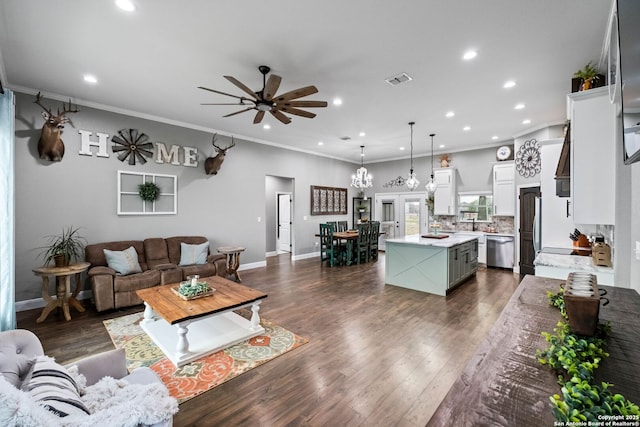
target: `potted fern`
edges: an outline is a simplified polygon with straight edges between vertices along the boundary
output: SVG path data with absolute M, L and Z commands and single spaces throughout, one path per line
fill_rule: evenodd
M 62 233 L 57 235 L 53 235 L 47 236 L 48 244 L 42 247 L 43 251 L 41 254 L 44 260 L 44 265 L 47 266 L 53 261 L 56 267 L 61 267 L 68 266 L 71 261 L 84 258 L 84 248 L 86 244 L 86 239 L 79 234 L 79 228 L 74 228 L 72 225 L 67 228 L 63 228 Z
M 580 79 L 582 82 L 580 89 L 582 91 L 590 89 L 595 86 L 597 81 L 601 78 L 601 76 L 598 70 L 594 65 L 591 60 L 585 67 L 581 69 L 574 73 L 574 77 Z

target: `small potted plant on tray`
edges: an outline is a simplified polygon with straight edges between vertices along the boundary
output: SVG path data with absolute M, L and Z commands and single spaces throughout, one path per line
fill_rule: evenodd
M 84 255 L 84 248 L 86 244 L 86 239 L 79 234 L 79 228 L 75 228 L 72 226 L 63 229 L 61 234 L 47 236 L 48 244 L 42 247 L 43 251 L 41 255 L 44 259 L 44 265 L 48 266 L 53 260 L 56 267 L 61 267 L 68 266 L 71 260 L 78 259 L 82 259 Z

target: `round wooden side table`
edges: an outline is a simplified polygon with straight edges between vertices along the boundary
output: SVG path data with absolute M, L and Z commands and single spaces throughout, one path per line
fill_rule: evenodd
M 70 304 L 80 312 L 84 312 L 85 310 L 76 298 L 80 290 L 81 277 L 81 273 L 86 272 L 91 264 L 88 262 L 80 262 L 63 267 L 53 267 L 47 266 L 36 268 L 32 270 L 36 276 L 42 277 L 42 296 L 47 304 L 44 308 L 42 314 L 35 322 L 39 323 L 43 322 L 52 310 L 58 307 L 62 307 L 65 318 L 68 322 L 71 318 L 69 311 Z M 56 277 L 56 297 L 49 296 L 49 276 Z M 75 288 L 72 294 L 70 290 L 70 280 L 71 276 L 75 276 Z
M 243 247 L 238 247 L 226 246 L 217 248 L 217 251 L 222 254 L 225 254 L 227 258 L 227 266 L 228 274 L 235 276 L 235 282 L 242 282 L 238 272 L 238 268 L 240 263 L 240 253 L 246 249 Z

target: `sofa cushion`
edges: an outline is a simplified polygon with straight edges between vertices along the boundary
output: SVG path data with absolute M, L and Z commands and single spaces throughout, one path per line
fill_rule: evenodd
M 200 236 L 177 236 L 173 237 L 165 238 L 170 262 L 177 265 L 180 264 L 181 254 L 181 243 L 194 244 L 202 244 L 209 241 L 207 238 Z
M 181 266 L 197 264 L 205 264 L 207 261 L 207 257 L 209 250 L 209 242 L 204 242 L 206 243 L 191 245 L 193 244 L 181 243 L 181 255 L 179 265 Z
M 157 270 L 147 270 L 147 271 L 140 273 L 127 276 L 118 276 L 114 278 L 113 283 L 114 291 L 115 293 L 128 292 L 134 292 L 139 289 L 142 289 L 158 285 L 160 282 L 161 273 Z M 137 303 L 141 303 L 141 301 Z
M 35 334 L 27 330 L 10 330 L 1 332 L 2 336 L 0 340 L 0 375 L 15 387 L 20 387 L 23 381 L 30 371 L 35 360 L 35 356 L 44 354 L 42 346 Z
M 92 244 L 85 246 L 85 260 L 91 263 L 91 268 L 98 266 L 108 266 L 108 264 L 103 250 L 106 249 L 113 251 L 122 251 L 132 246 L 134 247 L 138 255 L 138 261 L 143 272 L 148 269 L 145 256 L 145 249 L 142 241 L 131 241 L 118 241 Z
M 208 263 L 204 264 L 195 264 L 181 267 L 182 271 L 182 276 L 183 280 L 188 280 L 189 276 L 197 275 L 201 277 L 208 277 L 218 275 L 217 267 L 215 264 Z
M 115 270 L 118 275 L 128 275 L 134 273 L 140 273 L 142 270 L 138 260 L 138 256 L 135 248 L 132 246 L 123 251 L 114 251 L 106 249 L 103 249 L 108 266 L 114 270 Z
M 144 240 L 143 244 L 144 244 L 146 259 L 149 268 L 156 268 L 161 265 L 171 264 L 168 253 L 167 244 L 164 238 L 149 238 Z
M 56 363 L 52 358 L 45 356 L 38 356 L 35 361 L 30 374 L 25 379 L 22 386 L 22 390 L 29 392 L 32 396 L 33 400 L 49 411 L 61 417 L 65 417 L 69 415 L 74 415 L 89 414 L 89 411 L 81 400 L 79 387 L 68 371 L 62 366 Z

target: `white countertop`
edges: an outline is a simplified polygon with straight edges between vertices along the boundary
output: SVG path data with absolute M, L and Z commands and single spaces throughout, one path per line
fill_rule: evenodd
M 398 238 L 387 239 L 384 243 L 391 243 L 410 244 L 426 246 L 430 246 L 448 248 L 459 244 L 469 242 L 478 238 L 470 235 L 459 236 L 451 235 L 446 238 L 441 239 L 423 238 L 419 235 L 411 235 Z
M 442 230 L 439 230 L 439 233 L 446 234 L 477 234 L 489 236 L 502 236 L 513 237 L 514 233 L 491 232 L 480 231 L 460 230 L 457 231 L 453 230 L 446 229 Z
M 543 253 L 539 253 L 534 260 L 534 265 L 553 267 L 568 268 L 578 270 L 586 271 L 594 273 L 599 272 L 613 274 L 613 267 L 595 266 L 591 256 L 569 255 Z

